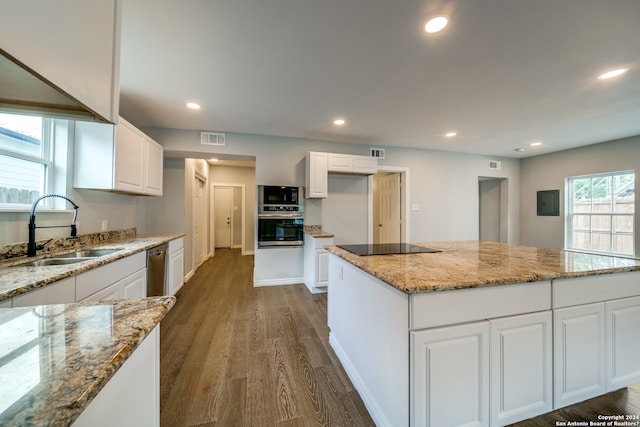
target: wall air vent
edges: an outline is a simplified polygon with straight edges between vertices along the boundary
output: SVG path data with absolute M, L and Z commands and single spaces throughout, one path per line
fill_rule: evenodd
M 224 146 L 225 144 L 225 133 L 207 132 L 201 132 L 201 145 Z
M 501 170 L 501 163 L 500 161 L 490 160 L 489 163 L 489 169 L 497 170 Z
M 381 148 L 370 148 L 370 156 L 373 157 L 383 159 L 385 158 L 385 150 Z

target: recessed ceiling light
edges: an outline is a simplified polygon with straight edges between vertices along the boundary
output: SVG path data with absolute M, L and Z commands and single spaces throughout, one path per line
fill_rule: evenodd
M 190 102 L 186 103 L 187 108 L 194 110 L 198 110 L 202 107 L 198 104 L 193 102 Z
M 530 146 L 533 147 L 541 146 L 542 144 L 542 142 L 537 141 L 539 142 L 534 142 L 530 143 Z
M 606 72 L 598 76 L 598 79 L 603 80 L 609 79 L 620 76 L 628 71 L 628 68 L 619 68 L 621 69 L 617 69 Z
M 448 18 L 444 16 L 438 16 L 431 19 L 426 23 L 424 28 L 427 33 L 436 33 L 442 30 L 447 26 L 448 22 Z
M 457 136 L 457 132 L 449 132 L 445 134 L 445 137 L 449 138 L 453 138 L 453 137 Z
M 343 119 L 335 119 L 333 123 L 338 126 L 341 126 L 345 124 L 347 122 Z

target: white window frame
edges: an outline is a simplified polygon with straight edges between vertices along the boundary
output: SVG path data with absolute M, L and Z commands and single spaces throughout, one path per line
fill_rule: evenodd
M 565 180 L 565 192 L 566 196 L 565 205 L 566 216 L 565 229 L 565 249 L 584 252 L 609 255 L 628 256 L 635 257 L 637 244 L 636 241 L 636 230 L 635 205 L 638 203 L 634 203 L 634 211 L 631 213 L 610 212 L 602 213 L 593 212 L 593 208 L 588 212 L 574 212 L 574 180 L 603 178 L 629 174 L 634 174 L 634 182 L 635 180 L 635 171 L 630 170 L 606 173 L 592 174 L 568 177 Z M 593 231 L 594 217 L 607 217 L 611 218 L 611 227 L 609 231 L 610 240 L 609 251 L 600 251 L 591 249 L 577 248 L 573 248 L 574 234 L 574 216 L 579 215 L 589 216 L 589 237 L 592 238 L 593 234 L 607 234 L 601 231 Z M 615 235 L 630 235 L 632 239 L 632 253 L 613 252 L 613 241 Z M 613 224 L 613 217 L 630 217 L 632 218 L 633 225 L 630 232 L 615 232 Z
M 55 145 L 54 129 L 56 125 L 53 118 L 42 117 L 42 134 L 41 138 L 42 148 L 40 156 L 32 155 L 21 152 L 11 150 L 0 147 L 0 155 L 2 155 L 18 159 L 43 165 L 44 169 L 42 180 L 43 182 L 42 195 L 53 193 L 54 183 L 54 155 Z M 4 203 L 0 203 L 0 211 L 5 212 L 15 212 L 30 211 L 33 204 Z M 53 209 L 54 206 L 52 198 L 48 198 L 41 201 L 38 206 L 39 209 Z

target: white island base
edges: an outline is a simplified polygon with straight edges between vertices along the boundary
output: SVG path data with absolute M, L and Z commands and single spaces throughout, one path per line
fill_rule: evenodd
M 377 426 L 503 426 L 624 387 L 640 380 L 640 271 L 443 291 L 406 294 L 330 253 L 328 312 L 331 343 Z

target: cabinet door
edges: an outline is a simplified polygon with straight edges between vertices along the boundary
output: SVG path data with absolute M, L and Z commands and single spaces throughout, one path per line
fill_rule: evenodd
M 323 249 L 316 249 L 316 281 L 315 286 L 323 287 L 328 285 L 329 274 L 328 257 L 328 252 Z
M 114 189 L 124 191 L 139 193 L 144 193 L 144 178 L 145 140 L 144 135 L 123 119 L 120 117 L 116 130 L 115 152 L 114 159 Z
M 455 426 L 489 426 L 489 322 L 483 322 L 411 332 L 411 396 L 410 409 L 412 426 L 444 427 Z
M 560 408 L 605 393 L 605 303 L 596 303 L 554 310 L 554 409 Z
M 183 286 L 184 280 L 184 253 L 183 248 L 180 248 L 175 251 L 170 253 L 169 257 L 168 274 L 168 281 L 167 281 L 169 289 L 166 290 L 169 295 L 173 295 Z
M 327 156 L 327 168 L 329 172 L 337 172 L 348 173 L 353 172 L 354 167 L 353 160 L 353 156 L 348 154 L 328 153 Z
M 377 173 L 377 158 L 373 157 L 363 156 L 353 156 L 353 172 L 359 174 L 373 174 Z
M 39 289 L 31 291 L 22 295 L 17 296 L 13 298 L 13 307 L 18 307 L 53 304 L 67 304 L 75 302 L 75 277 L 69 277 Z
M 145 174 L 145 179 L 144 190 L 146 194 L 161 196 L 163 189 L 163 147 L 152 139 L 145 137 L 145 159 L 144 166 L 146 167 Z
M 327 198 L 328 189 L 327 153 L 315 152 L 308 152 L 306 159 L 306 185 L 305 198 Z
M 122 298 L 121 293 L 121 288 L 119 284 L 115 283 L 81 300 L 81 302 L 96 301 L 108 301 L 120 299 Z
M 121 288 L 121 294 L 122 298 L 126 299 L 130 299 L 143 298 L 147 296 L 146 269 L 145 268 L 123 279 L 117 283 Z
M 606 370 L 607 386 L 607 392 L 625 387 L 640 380 L 640 296 L 612 301 L 606 303 L 607 355 L 607 366 Z
M 491 345 L 491 426 L 503 426 L 509 424 L 551 411 L 552 407 L 552 318 L 551 311 L 503 318 L 490 321 Z
M 0 308 L 11 308 L 12 306 L 12 299 L 8 299 L 6 300 L 2 300 L 4 301 L 0 302 Z

